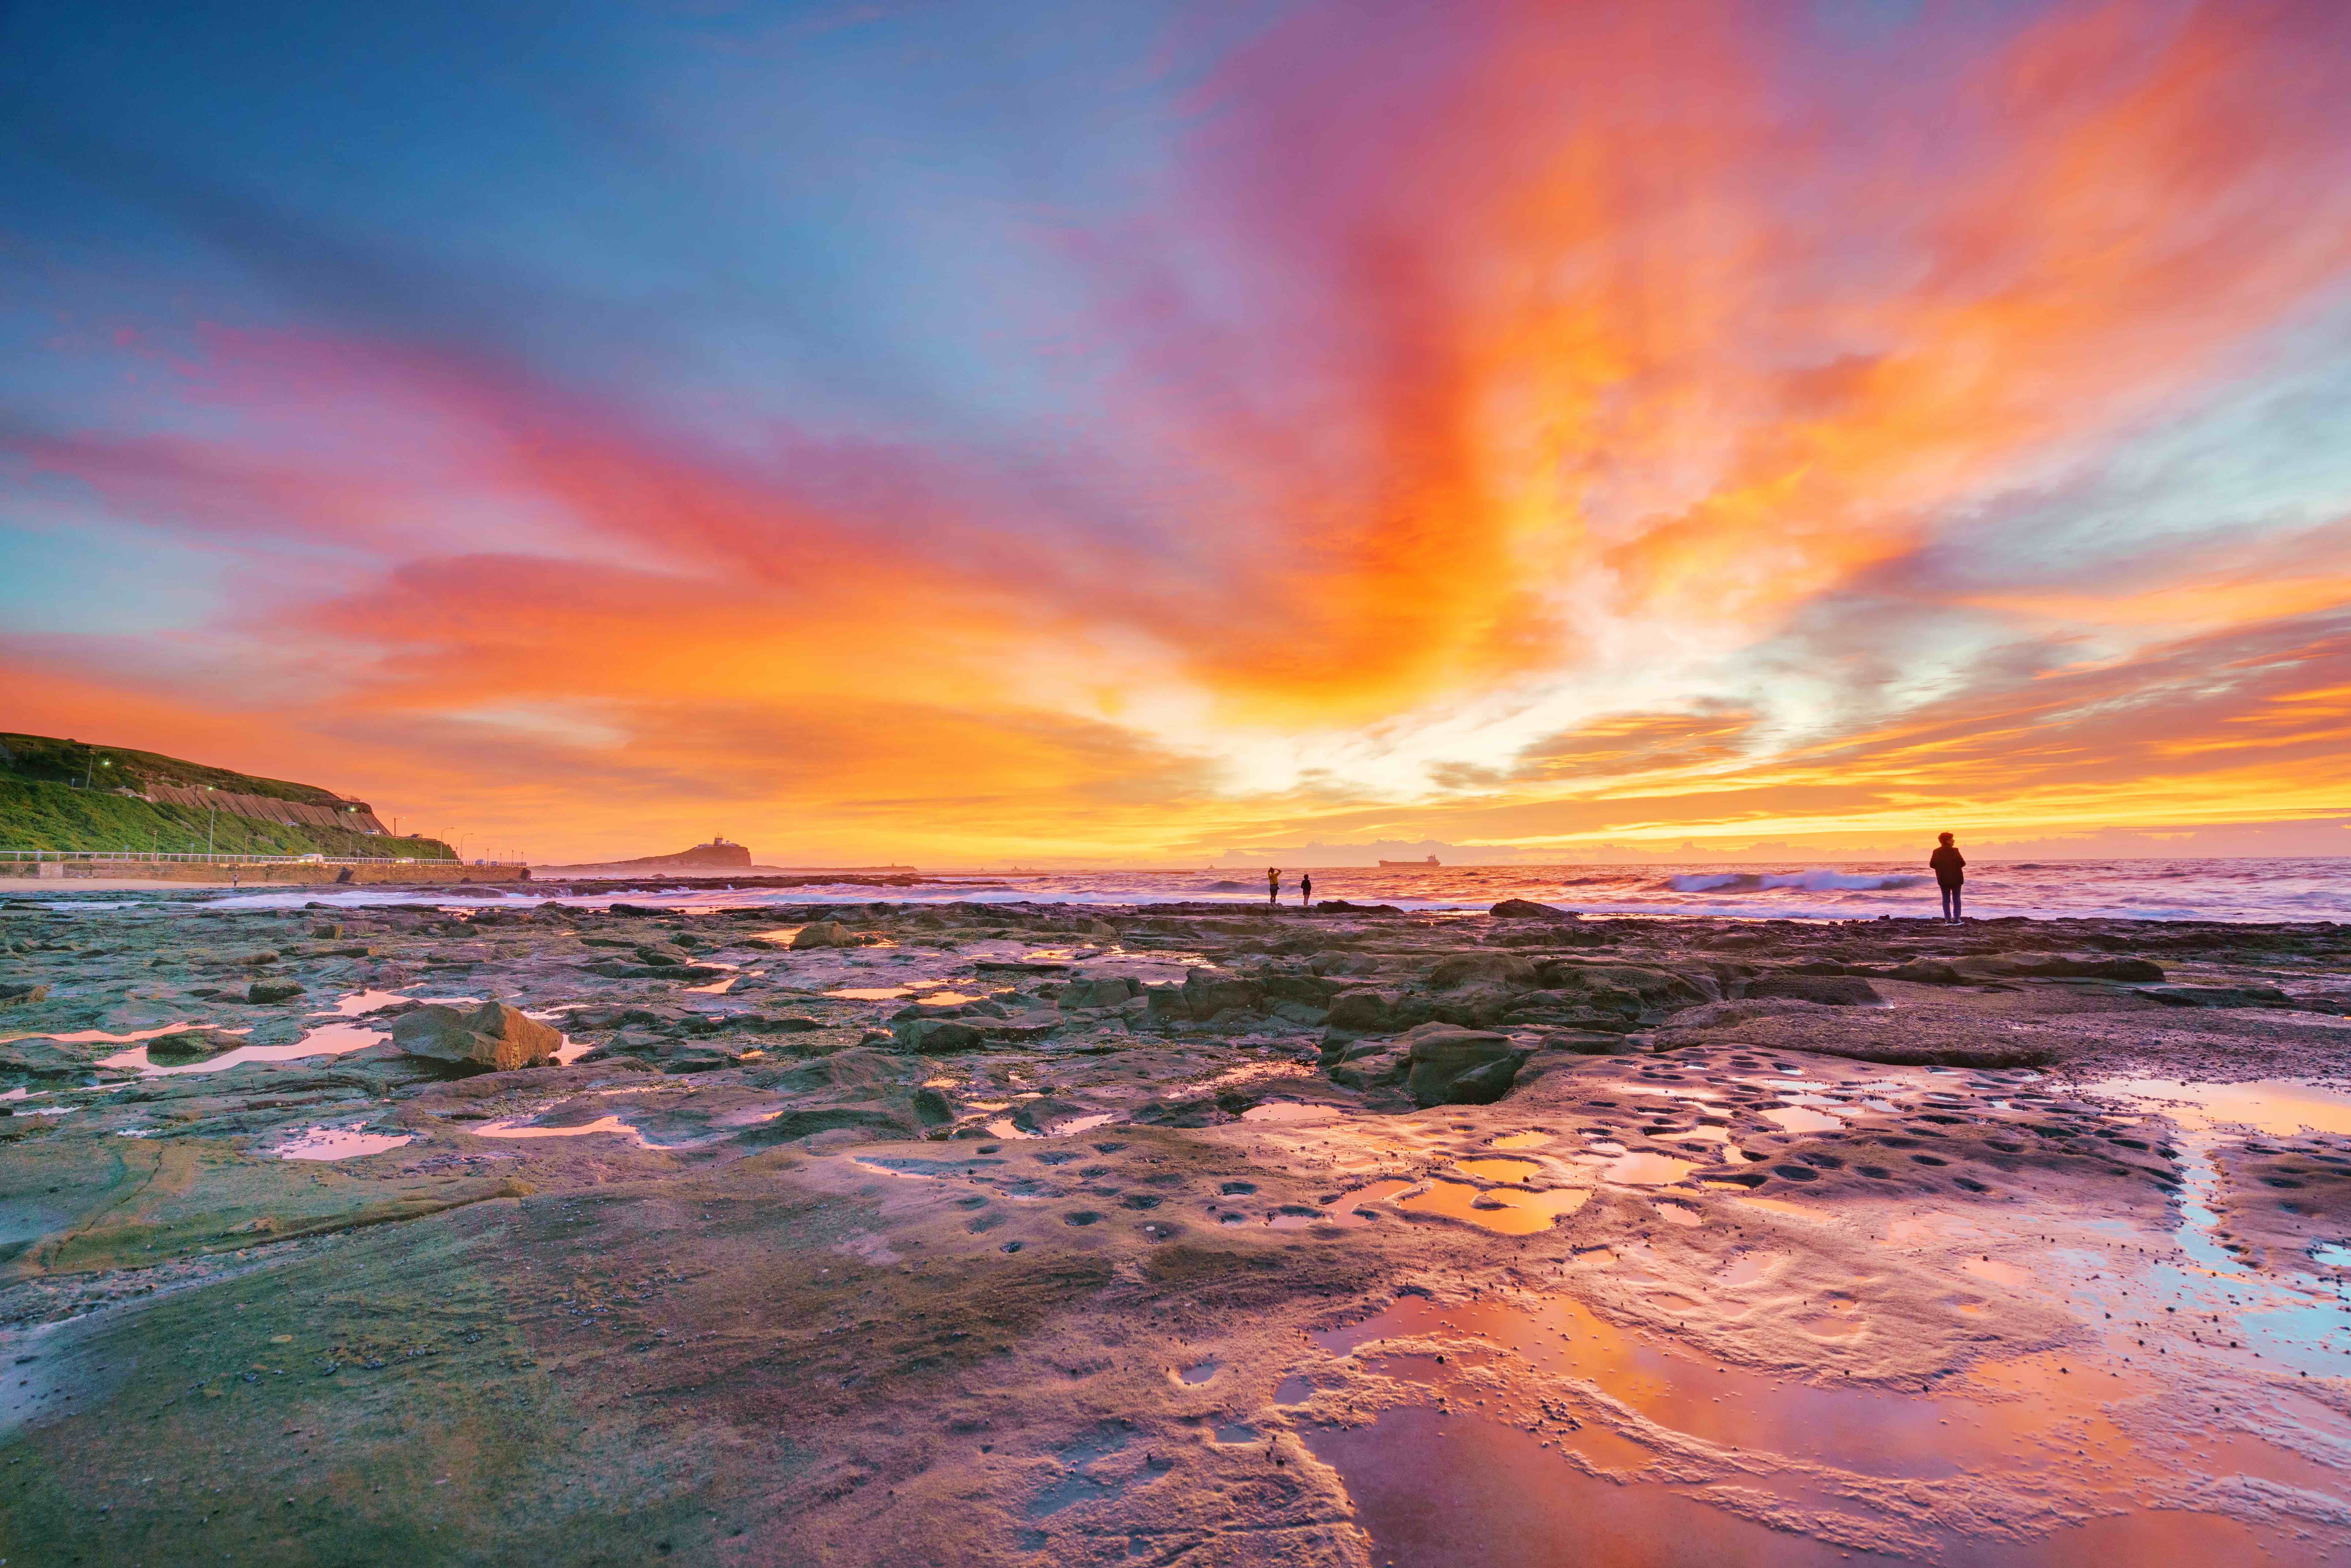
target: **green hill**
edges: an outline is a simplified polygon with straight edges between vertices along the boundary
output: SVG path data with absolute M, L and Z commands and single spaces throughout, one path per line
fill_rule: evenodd
M 36 850 L 199 852 L 209 847 L 223 853 L 455 859 L 452 849 L 441 841 L 263 819 L 230 810 L 139 798 L 142 791 L 216 793 L 293 803 L 300 816 L 350 813 L 355 822 L 375 823 L 369 807 L 317 786 L 271 779 L 152 753 L 48 737 L 0 733 L 0 851 Z
M 152 783 L 221 789 L 330 808 L 346 804 L 344 798 L 320 787 L 268 779 L 137 750 L 60 738 L 0 732 L 0 777 L 109 789 L 123 786 L 143 790 Z

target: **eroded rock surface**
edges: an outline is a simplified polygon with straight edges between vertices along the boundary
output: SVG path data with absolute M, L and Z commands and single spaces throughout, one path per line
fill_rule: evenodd
M 68 897 L 0 909 L 10 1001 L 0 1023 L 0 1316 L 14 1385 L 0 1401 L 0 1556 L 21 1561 L 631 1561 L 1021 1563 L 1509 1562 L 1508 1545 L 1604 1527 L 1629 1542 L 1704 1542 L 1714 1561 L 2339 1562 L 2351 1548 L 2350 935 L 2328 925 L 1573 919 L 1547 906 L 1445 917 L 1380 909 L 775 903 L 773 892 L 729 907 L 559 904 L 244 911 L 177 897 L 117 909 Z

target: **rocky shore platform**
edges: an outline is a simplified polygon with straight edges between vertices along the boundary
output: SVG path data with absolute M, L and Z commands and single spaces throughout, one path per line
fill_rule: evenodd
M 0 904 L 0 1550 L 9 1563 L 1547 1564 L 2345 1563 L 2351 1552 L 2351 927 L 2179 922 L 1604 919 L 1515 901 L 1470 916 L 1326 904 L 1314 911 L 908 903 L 222 908 L 193 894 L 105 900 L 61 894 Z

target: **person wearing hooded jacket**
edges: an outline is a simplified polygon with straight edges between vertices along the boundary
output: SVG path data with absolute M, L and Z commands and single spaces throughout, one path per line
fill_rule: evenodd
M 1939 846 L 1931 853 L 1928 864 L 1936 874 L 1941 894 L 1944 920 L 1956 924 L 1962 920 L 1961 909 L 1965 859 L 1956 845 L 1953 834 L 1947 831 L 1939 834 Z

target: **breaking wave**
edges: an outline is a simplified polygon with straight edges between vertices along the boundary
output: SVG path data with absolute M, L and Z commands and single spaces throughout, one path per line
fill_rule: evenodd
M 1857 873 L 1822 870 L 1781 873 L 1691 873 L 1667 877 L 1659 886 L 1679 893 L 1742 892 L 1791 889 L 1813 892 L 1852 891 L 1865 892 L 1893 891 L 1919 885 L 1927 880 L 1920 876 L 1892 873 Z

